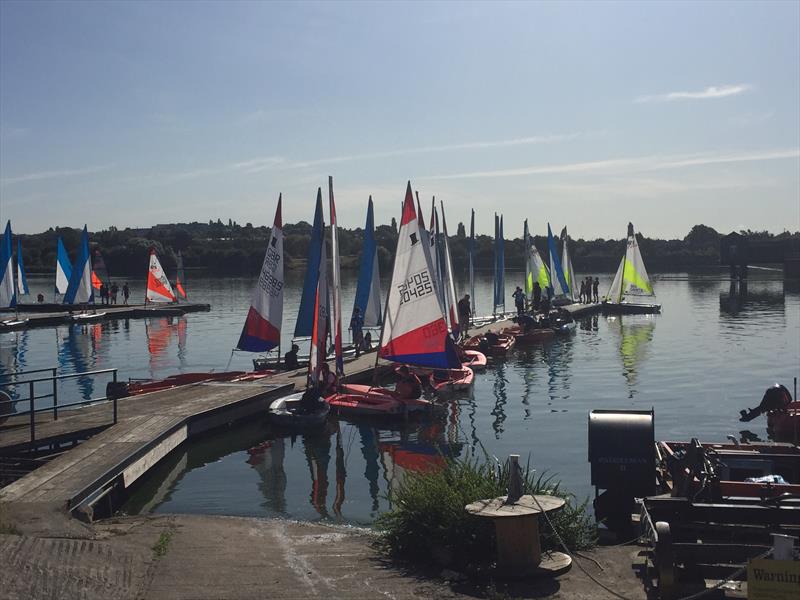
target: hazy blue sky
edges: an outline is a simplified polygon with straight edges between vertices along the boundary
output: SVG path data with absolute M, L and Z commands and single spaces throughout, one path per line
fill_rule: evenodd
M 259 224 L 271 223 L 278 192 L 284 192 L 284 220 L 311 220 L 315 191 L 333 174 L 340 220 L 344 226 L 362 226 L 368 194 L 373 194 L 379 223 L 397 215 L 408 178 L 424 198 L 444 199 L 451 230 L 475 208 L 480 232 L 490 232 L 495 209 L 505 213 L 507 236 L 519 235 L 526 216 L 537 234 L 567 224 L 573 237 L 623 237 L 629 219 L 647 236 L 682 237 L 693 224 L 702 222 L 725 232 L 739 227 L 800 230 L 800 2 L 546 3 L 372 3 L 4 2 L 0 2 L 0 212 L 22 233 L 87 222 L 91 229 L 219 218 Z

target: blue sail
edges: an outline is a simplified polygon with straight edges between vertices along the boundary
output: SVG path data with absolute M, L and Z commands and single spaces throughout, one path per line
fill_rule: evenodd
M 91 282 L 91 274 L 92 270 L 91 259 L 89 251 L 88 234 L 87 227 L 84 225 L 78 256 L 71 275 L 66 293 L 64 297 L 64 304 L 86 303 L 90 303 L 94 300 Z
M 371 195 L 368 202 L 368 208 L 364 234 L 357 287 L 353 312 L 355 315 L 355 308 L 359 308 L 364 327 L 379 327 L 382 323 L 380 292 L 379 269 L 377 251 L 377 246 L 374 233 L 374 214 L 373 203 Z
M 504 246 L 505 244 L 504 239 L 503 214 L 500 215 L 499 232 L 499 249 L 500 247 L 499 256 L 500 265 L 499 274 L 499 284 L 500 300 L 504 310 L 505 310 L 505 259 Z
M 556 296 L 569 295 L 569 288 L 564 275 L 559 255 L 551 229 L 549 222 L 548 224 L 548 248 L 550 256 L 551 276 L 551 294 Z M 556 290 L 556 284 L 560 288 Z
M 315 306 L 315 302 L 324 232 L 323 227 L 323 209 L 321 188 L 318 189 L 315 213 L 308 254 L 306 271 L 296 325 L 293 337 L 308 337 L 312 336 Z
M 56 273 L 55 292 L 58 294 L 65 294 L 68 288 L 69 282 L 72 272 L 72 266 L 61 237 L 59 237 L 57 243 L 57 254 Z
M 30 294 L 27 282 L 27 278 L 22 255 L 21 239 L 18 238 L 17 257 L 17 282 L 19 295 L 26 295 Z
M 503 217 L 495 214 L 495 218 L 494 267 L 495 272 L 494 291 L 494 305 L 493 314 L 499 306 L 505 311 L 505 293 L 504 270 L 504 250 L 503 227 Z
M 16 289 L 14 283 L 14 278 L 12 254 L 12 234 L 10 220 L 7 223 L 0 246 L 0 307 L 8 307 L 12 308 L 16 307 Z

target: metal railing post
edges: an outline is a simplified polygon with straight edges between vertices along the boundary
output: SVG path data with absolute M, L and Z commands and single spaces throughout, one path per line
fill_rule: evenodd
M 34 383 L 32 380 L 29 384 L 29 388 L 30 428 L 30 442 L 32 445 L 35 441 L 35 421 L 34 398 L 35 397 L 34 390 Z
M 113 400 L 113 423 L 117 425 L 118 418 L 118 414 L 117 397 L 115 392 Z M 112 379 L 115 384 L 117 381 L 117 371 L 118 370 L 114 369 L 112 375 Z
M 53 407 L 53 416 L 54 420 L 58 420 L 58 402 L 57 379 L 57 373 L 56 368 L 52 368 L 53 376 L 52 385 Z

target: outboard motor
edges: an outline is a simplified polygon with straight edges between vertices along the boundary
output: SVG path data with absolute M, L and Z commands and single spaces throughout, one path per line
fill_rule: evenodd
M 740 411 L 740 421 L 745 422 L 749 422 L 760 415 L 765 413 L 785 411 L 792 400 L 791 392 L 784 386 L 777 383 L 767 388 L 759 406 L 755 408 Z
M 594 507 L 597 520 L 604 522 L 608 528 L 622 535 L 628 535 L 631 530 L 631 516 L 636 510 L 635 499 L 656 494 L 656 460 L 654 430 L 654 411 L 628 410 L 593 410 L 589 412 L 588 427 L 588 459 L 591 465 L 591 483 L 596 489 Z

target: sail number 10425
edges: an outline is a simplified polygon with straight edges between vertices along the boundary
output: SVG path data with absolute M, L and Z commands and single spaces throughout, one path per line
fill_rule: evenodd
M 403 282 L 398 285 L 398 289 L 400 296 L 400 305 L 414 300 L 418 300 L 434 292 L 429 273 L 426 269 L 409 277 Z

